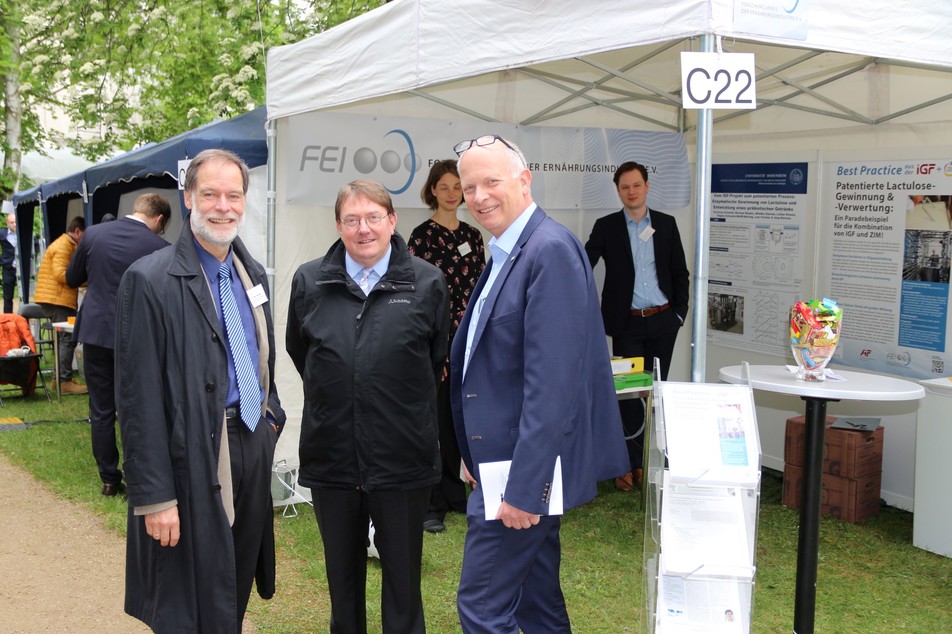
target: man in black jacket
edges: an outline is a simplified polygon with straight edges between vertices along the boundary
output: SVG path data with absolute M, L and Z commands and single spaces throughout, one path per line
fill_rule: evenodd
M 597 220 L 585 248 L 593 268 L 602 257 L 606 264 L 601 309 L 606 333 L 612 337 L 613 355 L 625 357 L 644 357 L 646 371 L 653 371 L 653 360 L 658 357 L 663 381 L 667 378 L 677 335 L 687 315 L 689 292 L 689 274 L 676 221 L 672 216 L 648 208 L 647 200 L 649 189 L 647 167 L 635 162 L 625 162 L 617 168 L 613 178 L 623 209 Z M 643 403 L 635 398 L 619 402 L 628 444 L 632 473 L 616 480 L 618 488 L 628 490 L 641 484 L 643 445 L 643 433 L 638 433 L 645 419 Z
M 422 527 L 432 487 L 441 479 L 436 400 L 447 347 L 449 327 L 448 290 L 441 270 L 410 254 L 404 241 L 396 232 L 397 217 L 386 189 L 373 181 L 359 180 L 347 184 L 338 195 L 334 213 L 341 237 L 322 258 L 303 264 L 293 277 L 286 340 L 287 351 L 304 381 L 305 401 L 300 442 L 300 483 L 311 488 L 317 520 L 322 537 L 332 607 L 330 632 L 366 632 L 366 581 L 368 520 L 372 520 L 383 572 L 382 605 L 383 632 L 425 633 L 421 591 Z

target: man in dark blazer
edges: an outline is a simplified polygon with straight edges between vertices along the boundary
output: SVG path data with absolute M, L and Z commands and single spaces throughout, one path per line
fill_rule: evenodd
M 593 275 L 580 242 L 564 227 L 550 218 L 531 200 L 531 175 L 523 155 L 513 144 L 494 134 L 456 145 L 465 201 L 476 220 L 494 236 L 489 245 L 492 257 L 475 288 L 451 351 L 451 386 L 454 421 L 468 481 L 476 487 L 467 504 L 468 525 L 458 596 L 459 617 L 465 633 L 571 632 L 559 579 L 560 553 L 560 516 L 549 512 L 557 468 L 560 464 L 564 510 L 586 503 L 596 495 L 598 482 L 623 473 L 628 466 Z M 501 503 L 494 519 L 487 519 L 480 481 L 487 463 L 511 460 Z
M 168 245 L 160 236 L 171 215 L 170 204 L 158 194 L 143 194 L 136 199 L 132 213 L 116 222 L 99 224 L 89 228 L 76 250 L 66 271 L 66 283 L 75 289 L 87 283 L 86 295 L 78 313 L 73 336 L 84 345 L 84 369 L 88 389 L 93 457 L 96 461 L 102 483 L 102 496 L 116 496 L 122 488 L 122 474 L 118 467 L 119 461 L 115 424 L 116 416 L 114 370 L 114 354 L 116 295 L 122 276 L 132 263 L 142 257 Z
M 14 296 L 17 280 L 16 256 L 17 248 L 16 213 L 8 213 L 6 217 L 6 227 L 0 230 L 0 269 L 2 269 L 3 313 L 13 313 Z
M 616 169 L 613 179 L 624 209 L 597 220 L 585 246 L 592 268 L 601 258 L 605 259 L 605 277 L 602 294 L 602 314 L 606 333 L 612 337 L 613 355 L 625 357 L 644 357 L 646 371 L 653 371 L 653 359 L 659 359 L 662 380 L 667 379 L 677 335 L 686 318 L 689 295 L 689 274 L 677 225 L 673 216 L 647 208 L 649 187 L 647 168 L 637 162 L 625 162 Z M 615 482 L 624 491 L 641 485 L 642 474 L 644 403 L 637 399 L 620 401 L 632 472 Z

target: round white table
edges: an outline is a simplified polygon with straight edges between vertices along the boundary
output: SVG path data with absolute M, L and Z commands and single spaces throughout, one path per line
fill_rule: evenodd
M 851 371 L 835 370 L 843 380 L 828 379 L 822 382 L 797 381 L 795 373 L 780 365 L 755 365 L 745 366 L 738 365 L 720 368 L 719 375 L 721 380 L 728 383 L 748 385 L 754 389 L 799 396 L 806 402 L 805 421 L 804 471 L 798 549 L 794 625 L 794 634 L 810 634 L 814 633 L 819 532 L 823 469 L 822 471 L 826 412 L 826 404 L 831 401 L 848 400 L 891 401 L 923 399 L 925 392 L 921 384 L 898 378 Z

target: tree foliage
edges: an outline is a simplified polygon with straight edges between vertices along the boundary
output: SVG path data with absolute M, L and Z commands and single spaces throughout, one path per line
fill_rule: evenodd
M 298 41 L 385 3 L 381 0 L 153 0 L 0 0 L 0 33 L 15 25 L 19 30 L 19 41 L 0 36 L 0 85 L 13 86 L 16 93 L 0 92 L 4 110 L 2 144 L 5 156 L 12 148 L 27 151 L 43 145 L 50 133 L 39 128 L 38 110 L 62 113 L 76 133 L 60 141 L 93 160 L 152 141 L 159 141 L 218 118 L 230 118 L 264 103 L 266 53 L 269 48 Z M 14 93 L 23 106 L 19 123 L 7 115 L 17 100 L 2 96 Z M 10 192 L 12 173 L 5 173 L 0 193 Z

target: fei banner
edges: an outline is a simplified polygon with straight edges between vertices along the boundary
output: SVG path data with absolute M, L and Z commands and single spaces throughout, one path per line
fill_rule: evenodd
M 359 178 L 377 180 L 390 191 L 396 208 L 425 208 L 419 195 L 433 161 L 457 158 L 451 149 L 458 141 L 496 133 L 516 143 L 524 153 L 533 176 L 532 188 L 535 200 L 542 208 L 607 210 L 621 207 L 611 178 L 617 166 L 628 160 L 645 164 L 649 172 L 649 206 L 659 209 L 675 209 L 689 206 L 692 180 L 683 135 L 678 133 L 571 127 L 520 126 L 472 121 L 456 122 L 404 117 L 380 117 L 319 111 L 289 118 L 289 141 L 282 150 L 288 166 L 284 191 L 290 205 L 333 206 L 340 186 Z

